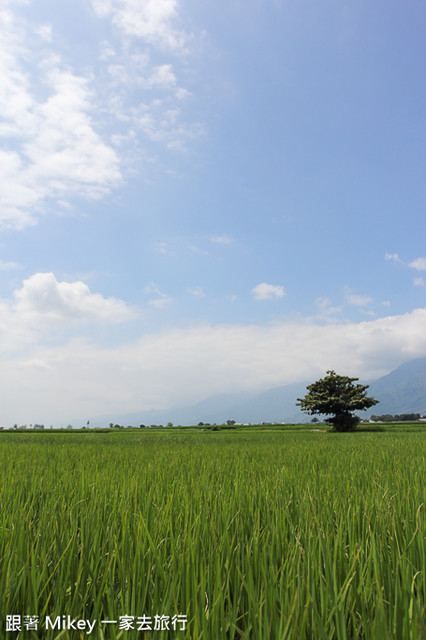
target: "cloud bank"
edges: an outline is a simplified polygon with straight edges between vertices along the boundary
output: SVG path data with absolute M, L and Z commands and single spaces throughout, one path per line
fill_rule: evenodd
M 103 414 L 166 407 L 198 401 L 216 393 L 241 390 L 259 391 L 297 381 L 314 379 L 329 369 L 369 381 L 385 374 L 403 362 L 426 354 L 426 309 L 417 309 L 410 313 L 357 323 L 317 322 L 313 320 L 286 321 L 269 325 L 206 324 L 142 335 L 137 339 L 108 348 L 92 339 L 72 337 L 53 347 L 29 330 L 35 321 L 41 323 L 44 313 L 59 322 L 62 317 L 79 317 L 99 324 L 115 316 L 130 319 L 130 313 L 123 303 L 90 293 L 82 283 L 60 283 L 45 274 L 43 278 L 30 278 L 16 294 L 16 308 L 11 311 L 4 303 L 0 308 L 0 327 L 20 344 L 20 352 L 5 352 L 0 367 L 4 382 L 3 420 L 10 423 L 21 422 L 67 423 L 76 417 L 89 417 Z M 40 287 L 47 297 L 39 295 Z

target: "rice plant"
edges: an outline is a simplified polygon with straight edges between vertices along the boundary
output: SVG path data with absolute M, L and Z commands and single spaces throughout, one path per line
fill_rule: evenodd
M 425 436 L 420 432 L 333 434 L 275 431 L 221 431 L 217 432 L 144 430 L 139 432 L 93 433 L 2 433 L 0 437 L 1 502 L 0 533 L 1 638 L 167 639 L 233 640 L 384 639 L 425 639 Z M 13 616 L 21 616 L 21 630 L 5 631 Z M 38 616 L 38 627 L 24 626 L 24 616 Z M 77 621 L 96 621 L 91 632 L 85 627 Z

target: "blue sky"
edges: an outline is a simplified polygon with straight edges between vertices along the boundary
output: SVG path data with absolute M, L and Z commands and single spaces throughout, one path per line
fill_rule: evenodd
M 194 0 L 75 0 L 72 4 L 41 0 L 0 0 L 0 339 L 3 398 L 0 422 L 62 424 L 103 414 L 182 405 L 225 391 L 260 390 L 317 376 L 330 369 L 372 380 L 411 358 L 426 355 L 425 143 L 424 92 L 426 6 L 421 2 L 252 0 L 208 3 Z

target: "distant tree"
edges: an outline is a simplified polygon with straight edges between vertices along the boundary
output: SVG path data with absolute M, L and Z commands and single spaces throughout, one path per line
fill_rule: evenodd
M 414 422 L 420 420 L 420 414 L 416 413 L 412 413 L 408 414 L 394 415 L 389 414 L 375 415 L 373 414 L 371 417 L 371 421 L 376 422 Z
M 420 414 L 416 413 L 411 413 L 409 414 L 402 414 L 398 416 L 395 416 L 396 421 L 403 422 L 407 422 L 416 421 L 420 420 Z
M 371 417 L 371 421 L 376 422 L 393 422 L 394 420 L 394 416 L 390 414 L 386 414 L 378 415 L 372 414 Z
M 227 425 L 230 426 L 235 425 L 235 420 L 227 420 Z
M 344 432 L 353 430 L 359 422 L 359 418 L 353 415 L 353 411 L 364 410 L 373 406 L 379 402 L 373 398 L 365 396 L 368 385 L 353 384 L 360 379 L 341 376 L 330 370 L 325 377 L 307 386 L 308 393 L 302 398 L 298 398 L 296 404 L 304 411 L 311 415 L 317 414 L 330 415 L 326 420 L 337 432 Z
M 168 422 L 167 425 L 167 427 L 173 427 L 173 423 L 172 422 Z

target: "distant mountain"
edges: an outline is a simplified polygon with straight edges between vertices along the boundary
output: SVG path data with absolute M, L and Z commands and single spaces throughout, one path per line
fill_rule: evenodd
M 420 358 L 408 362 L 402 365 L 387 375 L 370 384 L 369 394 L 376 398 L 380 403 L 367 412 L 366 415 L 379 414 L 391 414 L 414 413 L 426 414 L 426 358 Z
M 261 393 L 246 392 L 216 395 L 193 405 L 159 410 L 152 410 L 97 417 L 90 421 L 92 426 L 107 426 L 110 422 L 122 425 L 156 424 L 195 425 L 200 422 L 222 424 L 229 419 L 241 423 L 280 422 L 307 422 L 312 418 L 299 410 L 295 403 L 297 398 L 305 395 L 308 382 L 296 383 L 271 389 Z M 402 365 L 387 375 L 369 384 L 368 395 L 376 398 L 380 403 L 366 412 L 359 412 L 362 417 L 369 417 L 373 414 L 386 414 L 419 413 L 426 416 L 426 358 L 419 358 Z
M 92 418 L 89 423 L 95 427 L 106 426 L 110 423 L 126 426 L 144 424 L 144 425 L 173 423 L 175 425 L 196 425 L 201 422 L 212 424 L 223 424 L 229 419 L 240 423 L 277 422 L 291 422 L 306 421 L 310 418 L 302 413 L 295 405 L 296 399 L 306 394 L 306 383 L 296 383 L 268 390 L 259 394 L 248 392 L 215 395 L 193 405 L 156 410 L 151 410 L 121 414 L 113 414 Z
M 106 426 L 111 422 L 126 426 L 143 424 L 147 425 L 156 424 L 166 424 L 171 421 L 174 425 L 197 425 L 200 421 L 222 423 L 228 419 L 232 419 L 231 415 L 233 406 L 251 399 L 253 394 L 249 392 L 239 392 L 241 393 L 223 394 L 214 395 L 193 405 L 185 406 L 176 406 L 168 409 L 148 410 L 123 414 L 115 414 L 97 417 L 90 421 L 93 426 Z

